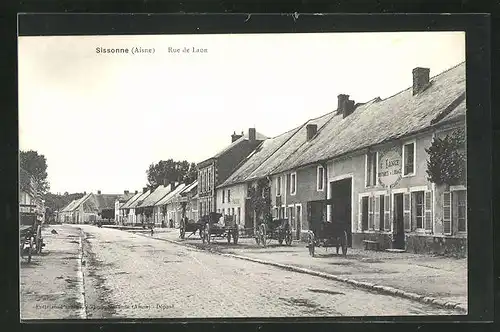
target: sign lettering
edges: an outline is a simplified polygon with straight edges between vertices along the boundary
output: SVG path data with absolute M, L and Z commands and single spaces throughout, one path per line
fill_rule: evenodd
M 384 187 L 391 188 L 400 180 L 401 176 L 402 159 L 401 154 L 397 149 L 393 149 L 380 154 L 379 159 L 378 171 L 379 169 L 378 175 L 379 181 Z

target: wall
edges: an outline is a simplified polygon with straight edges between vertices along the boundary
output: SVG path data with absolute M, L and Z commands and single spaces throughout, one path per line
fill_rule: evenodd
M 251 142 L 247 140 L 244 140 L 229 150 L 219 157 L 216 163 L 217 171 L 216 186 L 223 183 L 235 169 L 237 165 L 253 151 L 262 141 L 257 141 Z
M 240 209 L 240 214 L 239 223 L 238 223 L 240 227 L 244 227 L 245 223 L 245 207 L 247 191 L 247 187 L 244 183 L 242 184 L 238 184 L 220 189 L 216 189 L 216 200 L 217 212 L 222 213 L 223 208 L 225 212 L 222 214 L 228 214 L 227 209 L 231 209 L 230 214 L 232 214 L 233 207 L 235 215 L 237 215 L 238 206 Z M 230 202 L 227 201 L 227 193 L 230 189 Z M 222 203 L 223 190 L 225 193 L 225 201 L 226 202 Z

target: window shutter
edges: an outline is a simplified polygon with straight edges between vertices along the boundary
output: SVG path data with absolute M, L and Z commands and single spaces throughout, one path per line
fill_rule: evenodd
M 411 229 L 411 205 L 410 203 L 411 197 L 410 193 L 404 193 L 403 196 L 403 207 L 404 225 L 404 229 L 408 231 L 412 230 Z
M 369 197 L 368 198 L 368 218 L 369 216 L 368 225 L 368 229 L 373 230 L 374 226 L 373 221 L 373 201 L 373 197 L 371 196 Z
M 380 230 L 380 198 L 379 196 L 375 196 L 374 199 L 374 205 L 375 203 L 374 210 L 374 226 L 375 230 Z
M 425 194 L 424 206 L 425 210 L 425 226 L 424 228 L 429 231 L 432 231 L 432 191 L 426 191 Z
M 446 191 L 443 195 L 443 230 L 444 234 L 451 234 L 451 193 Z
M 386 231 L 391 229 L 390 224 L 391 226 L 390 219 L 390 195 L 385 195 L 384 200 L 384 223 L 384 228 Z
M 364 230 L 363 227 L 363 214 L 362 216 L 363 208 L 363 203 L 362 205 L 363 200 L 362 197 L 359 197 L 359 202 L 358 219 L 358 229 L 360 230 Z

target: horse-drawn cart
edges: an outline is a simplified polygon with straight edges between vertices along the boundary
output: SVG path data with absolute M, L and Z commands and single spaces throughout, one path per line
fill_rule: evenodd
M 180 226 L 179 229 L 180 233 L 180 237 L 181 239 L 185 239 L 185 234 L 187 233 L 191 233 L 187 236 L 188 238 L 194 235 L 198 230 L 200 238 L 203 239 L 203 235 L 204 223 L 200 221 L 199 222 L 195 222 L 186 218 L 182 218 L 180 222 Z
M 40 254 L 44 246 L 43 239 L 41 233 L 41 222 L 37 221 L 36 216 L 22 216 L 20 226 L 20 254 L 21 258 L 26 259 L 29 264 L 32 258 L 32 254 Z
M 347 252 L 348 241 L 347 230 L 348 224 L 341 222 L 328 222 L 322 221 L 318 226 L 313 228 L 313 230 L 308 231 L 308 246 L 310 255 L 314 257 L 315 251 L 315 247 L 324 247 L 325 249 L 331 247 L 335 247 L 338 255 L 340 247 L 342 250 L 342 254 L 346 256 Z
M 282 245 L 284 241 L 286 245 L 291 245 L 292 241 L 292 234 L 288 219 L 267 219 L 267 221 L 260 224 L 257 228 L 255 234 L 255 240 L 258 245 L 266 246 L 270 239 L 277 240 L 280 245 Z
M 219 223 L 222 214 L 213 212 L 208 215 L 202 218 L 203 226 L 203 238 L 202 236 L 203 243 L 211 243 L 212 239 L 217 237 L 222 238 L 227 238 L 228 244 L 230 243 L 232 237 L 234 245 L 238 243 L 239 233 L 239 228 L 237 224 L 234 220 L 233 216 L 225 216 L 223 224 Z

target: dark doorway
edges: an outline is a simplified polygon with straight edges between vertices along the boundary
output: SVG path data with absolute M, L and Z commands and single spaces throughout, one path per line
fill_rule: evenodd
M 249 207 L 251 207 L 251 203 L 249 198 L 248 200 L 247 198 L 245 206 L 245 212 L 244 210 L 245 216 L 245 229 L 248 230 L 248 235 L 253 236 L 254 230 L 254 225 L 253 210 Z
M 348 246 L 351 247 L 352 245 L 352 222 L 351 218 L 352 200 L 352 178 L 348 178 L 337 181 L 330 182 L 330 189 L 331 197 L 328 204 L 331 204 L 330 214 L 330 220 L 333 222 L 341 222 L 346 224 L 346 227 L 348 239 Z
M 403 210 L 403 194 L 401 193 L 399 194 L 394 194 L 394 209 L 393 214 L 394 212 L 393 231 L 393 242 L 392 244 L 394 249 L 405 249 L 404 223 Z
M 307 203 L 307 219 L 309 222 L 309 228 L 311 231 L 315 231 L 319 229 L 321 222 L 325 221 L 324 212 L 325 202 L 323 201 L 310 201 L 308 202 Z
M 295 219 L 296 217 L 296 236 L 300 241 L 301 235 L 301 231 L 302 227 L 301 222 L 302 224 L 302 210 L 300 205 L 297 205 L 296 208 Z
M 364 231 L 368 229 L 368 220 L 369 208 L 368 197 L 362 197 L 362 230 Z

